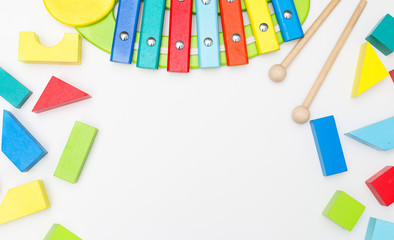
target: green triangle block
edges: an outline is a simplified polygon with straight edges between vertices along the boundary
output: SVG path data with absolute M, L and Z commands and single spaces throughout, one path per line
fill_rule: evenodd
M 62 225 L 58 224 L 53 224 L 49 231 L 45 237 L 44 240 L 81 240 L 81 238 L 80 238 L 64 227 Z

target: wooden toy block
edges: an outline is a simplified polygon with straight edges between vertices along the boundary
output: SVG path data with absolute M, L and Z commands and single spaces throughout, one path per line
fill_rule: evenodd
M 16 108 L 21 108 L 22 106 L 30 96 L 32 92 L 24 86 L 4 70 L 0 67 L 0 96 L 2 97 Z
M 332 116 L 327 116 L 327 117 L 311 120 L 310 123 L 315 143 L 319 158 L 322 171 L 324 176 L 328 176 L 348 171 L 347 170 L 347 167 L 338 133 L 334 117 Z
M 232 66 L 248 64 L 248 56 L 246 44 L 246 40 L 242 13 L 241 2 L 240 0 L 229 1 L 225 0 L 219 0 L 221 19 L 225 49 L 225 53 L 228 66 Z
M 268 5 L 267 0 L 245 0 L 247 10 L 251 24 L 253 32 L 256 42 L 256 44 L 259 54 L 262 54 L 270 52 L 279 50 L 280 49 L 278 41 L 271 16 Z
M 167 67 L 167 71 L 172 72 L 189 72 L 190 60 L 190 46 L 191 32 L 192 14 L 192 10 L 193 0 L 184 0 L 182 1 L 171 1 L 170 21 L 169 30 L 168 57 Z
M 377 150 L 385 151 L 394 148 L 394 117 L 391 118 L 381 121 L 359 129 L 353 131 L 345 134 L 347 136 Z
M 280 28 L 283 39 L 285 42 L 304 37 L 304 35 L 294 2 L 293 0 L 272 0 L 272 4 L 274 8 L 276 17 Z
M 391 70 L 389 73 L 390 76 L 393 82 L 394 82 L 394 70 Z
M 58 164 L 56 169 L 54 175 L 55 176 L 71 183 L 76 183 L 77 182 L 81 172 L 96 136 L 98 130 L 95 128 L 77 121 L 76 121 L 68 140 Z
M 165 7 L 166 1 L 164 0 L 154 1 L 156 0 L 145 0 L 144 4 L 141 27 L 141 32 L 139 42 L 138 54 L 137 63 L 137 67 L 143 68 L 154 69 L 158 69 L 161 45 L 163 24 L 164 19 Z
M 327 205 L 322 214 L 331 220 L 347 230 L 351 231 L 361 216 L 365 209 L 365 206 L 360 203 L 356 200 L 344 192 L 337 190 Z
M 53 76 L 52 77 L 44 90 L 36 104 L 31 112 L 39 113 L 56 108 L 70 104 L 90 98 L 91 96 L 84 92 L 61 80 Z
M 37 212 L 46 209 L 50 207 L 50 205 L 43 182 L 41 180 L 37 180 L 11 189 L 6 193 L 6 194 L 3 200 L 0 205 L 0 225 L 14 220 Z
M 81 238 L 80 238 L 70 231 L 61 225 L 59 224 L 53 224 L 49 231 L 46 235 L 44 239 L 45 240 L 81 240 Z
M 27 63 L 54 64 L 81 64 L 82 42 L 81 36 L 77 33 L 65 33 L 63 38 L 61 42 L 56 46 L 48 47 L 41 45 L 39 38 L 34 32 L 20 32 L 19 37 L 19 41 L 18 60 Z
M 199 68 L 216 68 L 221 66 L 220 59 L 220 46 L 219 39 L 218 16 L 218 4 L 217 0 L 201 0 L 196 2 L 196 12 L 197 30 L 198 48 L 198 52 Z
M 394 18 L 389 14 L 388 14 L 380 20 L 374 28 L 368 35 L 365 39 L 369 42 L 376 48 L 386 56 L 390 54 L 394 51 Z
M 394 167 L 392 166 L 387 166 L 381 170 L 370 178 L 365 182 L 368 187 L 381 205 L 386 206 L 387 206 L 391 205 L 394 201 Z
M 141 0 L 120 0 L 119 3 L 116 23 L 111 54 L 111 61 L 115 62 L 131 64 L 134 50 L 134 46 L 136 34 L 140 6 Z
M 45 7 L 48 11 L 55 19 L 64 24 L 72 26 L 84 26 L 92 24 L 100 20 L 106 16 L 112 9 L 114 5 L 115 1 L 113 0 L 79 0 L 75 1 L 53 0 L 44 0 Z
M 370 88 L 388 76 L 389 74 L 370 44 L 366 41 L 361 47 L 357 66 L 351 97 L 356 97 Z
M 19 121 L 8 111 L 4 110 L 3 113 L 2 141 L 2 151 L 17 168 L 22 172 L 26 172 L 29 170 L 40 160 L 48 153 L 40 144 Z
M 370 217 L 366 235 L 364 240 L 390 240 L 394 239 L 394 223 Z

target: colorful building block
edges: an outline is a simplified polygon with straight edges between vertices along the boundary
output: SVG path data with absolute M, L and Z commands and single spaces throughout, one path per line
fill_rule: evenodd
M 385 151 L 394 148 L 394 117 L 391 118 L 378 122 L 351 132 L 344 134 L 347 136 L 377 150 L 381 150 Z
M 44 239 L 45 240 L 81 240 L 81 238 L 80 238 L 70 231 L 61 225 L 59 224 L 53 224 L 52 226 L 46 235 Z
M 2 151 L 17 168 L 22 172 L 26 172 L 29 170 L 40 160 L 48 153 L 41 145 L 29 132 L 9 111 L 4 110 L 3 113 L 2 143 Z
M 390 54 L 394 51 L 394 18 L 389 14 L 388 14 L 380 20 L 374 28 L 368 35 L 365 39 L 369 42 L 376 48 L 386 56 Z
M 322 214 L 331 220 L 349 231 L 351 231 L 361 216 L 365 209 L 365 206 L 360 203 L 356 200 L 344 192 L 339 190 L 337 190 L 327 205 Z
M 393 240 L 394 238 L 394 223 L 378 219 L 371 217 L 368 225 L 367 232 L 365 238 L 365 240 Z
M 365 182 L 368 187 L 381 205 L 386 206 L 387 206 L 391 205 L 394 201 L 394 167 L 392 166 L 387 166 L 381 170 L 370 178 Z
M 353 85 L 351 97 L 355 97 L 359 95 L 373 86 L 388 76 L 389 74 L 385 67 L 370 44 L 366 41 L 361 47 L 357 67 Z
M 322 171 L 324 176 L 328 176 L 348 171 L 342 148 L 337 129 L 335 120 L 333 116 L 327 116 L 327 117 L 311 120 L 310 123 L 313 135 L 319 158 Z
M 34 213 L 48 208 L 50 207 L 50 205 L 43 182 L 41 180 L 38 180 L 13 188 L 8 191 L 0 205 L 0 225 L 14 220 Z
M 30 96 L 32 92 L 24 86 L 4 70 L 0 67 L 0 96 L 2 97 L 16 108 L 21 108 L 21 107 Z
M 92 24 L 100 20 L 106 16 L 112 9 L 114 5 L 115 1 L 113 0 L 79 0 L 75 1 L 53 0 L 44 0 L 44 4 L 48 11 L 55 19 L 64 24 L 72 26 L 84 26 Z
M 63 152 L 56 169 L 54 175 L 55 176 L 71 183 L 75 183 L 77 182 L 81 172 L 96 136 L 98 130 L 95 128 L 80 122 L 76 121 L 73 128 Z
M 56 46 L 48 47 L 41 45 L 39 38 L 34 32 L 20 32 L 19 37 L 19 41 L 18 60 L 27 63 L 55 64 L 81 64 L 82 44 L 82 40 L 81 36 L 77 33 L 65 33 L 62 41 L 58 44 Z
M 393 82 L 394 82 L 394 70 L 391 70 L 389 73 L 390 76 Z
M 52 109 L 70 104 L 87 99 L 92 97 L 90 95 L 57 78 L 53 76 L 52 77 L 41 95 L 38 101 L 34 107 L 32 111 L 38 113 L 46 111 Z
M 304 37 L 304 33 L 301 25 L 295 5 L 293 0 L 271 0 L 272 4 L 274 8 L 276 17 L 280 28 L 283 39 L 285 42 L 297 39 Z

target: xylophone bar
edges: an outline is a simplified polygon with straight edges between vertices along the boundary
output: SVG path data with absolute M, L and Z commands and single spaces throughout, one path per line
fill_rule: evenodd
M 277 20 L 280 27 L 283 39 L 285 42 L 304 37 L 303 29 L 302 29 L 300 21 L 293 0 L 272 0 L 272 4 L 274 8 Z

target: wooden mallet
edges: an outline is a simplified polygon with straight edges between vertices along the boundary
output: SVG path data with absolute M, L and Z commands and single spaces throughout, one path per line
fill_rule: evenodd
M 352 16 L 346 26 L 333 49 L 321 71 L 311 89 L 305 99 L 302 105 L 295 108 L 292 113 L 292 117 L 294 121 L 300 124 L 304 123 L 309 120 L 310 115 L 309 108 L 313 100 L 324 81 L 334 63 L 343 47 L 354 27 L 365 7 L 367 3 L 367 0 L 360 0 L 360 1 Z
M 272 81 L 279 82 L 284 80 L 287 74 L 287 68 L 293 61 L 316 32 L 338 4 L 341 0 L 331 0 L 331 1 L 307 31 L 302 39 L 299 40 L 299 41 L 292 50 L 283 61 L 281 64 L 277 64 L 271 67 L 269 71 L 269 76 Z

